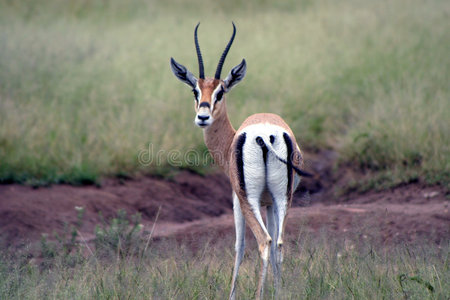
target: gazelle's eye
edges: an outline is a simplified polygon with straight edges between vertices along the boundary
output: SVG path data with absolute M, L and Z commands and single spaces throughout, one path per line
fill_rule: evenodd
M 224 91 L 223 90 L 222 88 L 216 95 L 216 101 L 218 101 L 222 100 Z
M 195 89 L 193 89 L 194 96 L 196 101 L 198 101 L 198 98 L 199 94 L 197 90 Z

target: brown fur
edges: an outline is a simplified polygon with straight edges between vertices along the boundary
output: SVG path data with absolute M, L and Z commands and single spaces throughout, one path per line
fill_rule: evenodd
M 204 140 L 206 145 L 215 161 L 216 164 L 220 166 L 225 173 L 229 176 L 230 148 L 236 133 L 236 131 L 229 120 L 226 108 L 226 101 L 225 97 L 214 105 L 214 109 L 211 114 L 214 119 L 214 122 L 204 130 Z M 209 103 L 212 108 L 211 97 L 213 92 L 222 81 L 211 78 L 207 78 L 203 79 L 199 79 L 198 83 L 202 93 L 200 103 L 205 102 Z
M 205 102 L 210 104 L 211 106 L 211 96 L 213 92 L 218 85 L 221 81 L 217 79 L 210 78 L 207 78 L 203 79 L 198 79 L 198 84 L 200 89 L 202 93 L 202 96 L 199 103 Z

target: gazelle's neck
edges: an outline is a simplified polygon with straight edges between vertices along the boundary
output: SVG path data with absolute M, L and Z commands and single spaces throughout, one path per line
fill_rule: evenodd
M 220 166 L 223 171 L 228 175 L 229 167 L 230 151 L 230 147 L 234 138 L 236 131 L 233 127 L 229 119 L 226 111 L 226 107 L 224 107 L 225 111 L 216 119 L 214 121 L 209 127 L 204 130 L 204 140 L 207 147 L 216 164 Z

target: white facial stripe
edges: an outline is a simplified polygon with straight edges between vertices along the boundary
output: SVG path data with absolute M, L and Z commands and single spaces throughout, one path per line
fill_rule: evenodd
M 197 109 L 199 109 L 200 100 L 202 96 L 202 93 L 200 88 L 198 84 L 198 81 L 195 88 L 196 92 L 197 90 L 198 96 L 196 100 L 197 104 Z
M 211 104 L 212 102 L 211 113 L 214 109 L 214 107 L 217 93 L 222 89 L 222 85 L 220 83 L 213 92 L 211 96 Z

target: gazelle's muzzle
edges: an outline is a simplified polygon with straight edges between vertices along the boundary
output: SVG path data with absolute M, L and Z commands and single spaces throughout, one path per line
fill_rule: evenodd
M 206 102 L 201 102 L 203 103 L 200 103 L 198 111 L 195 120 L 195 124 L 200 127 L 204 128 L 211 125 L 213 121 L 213 120 L 210 109 L 210 104 Z

